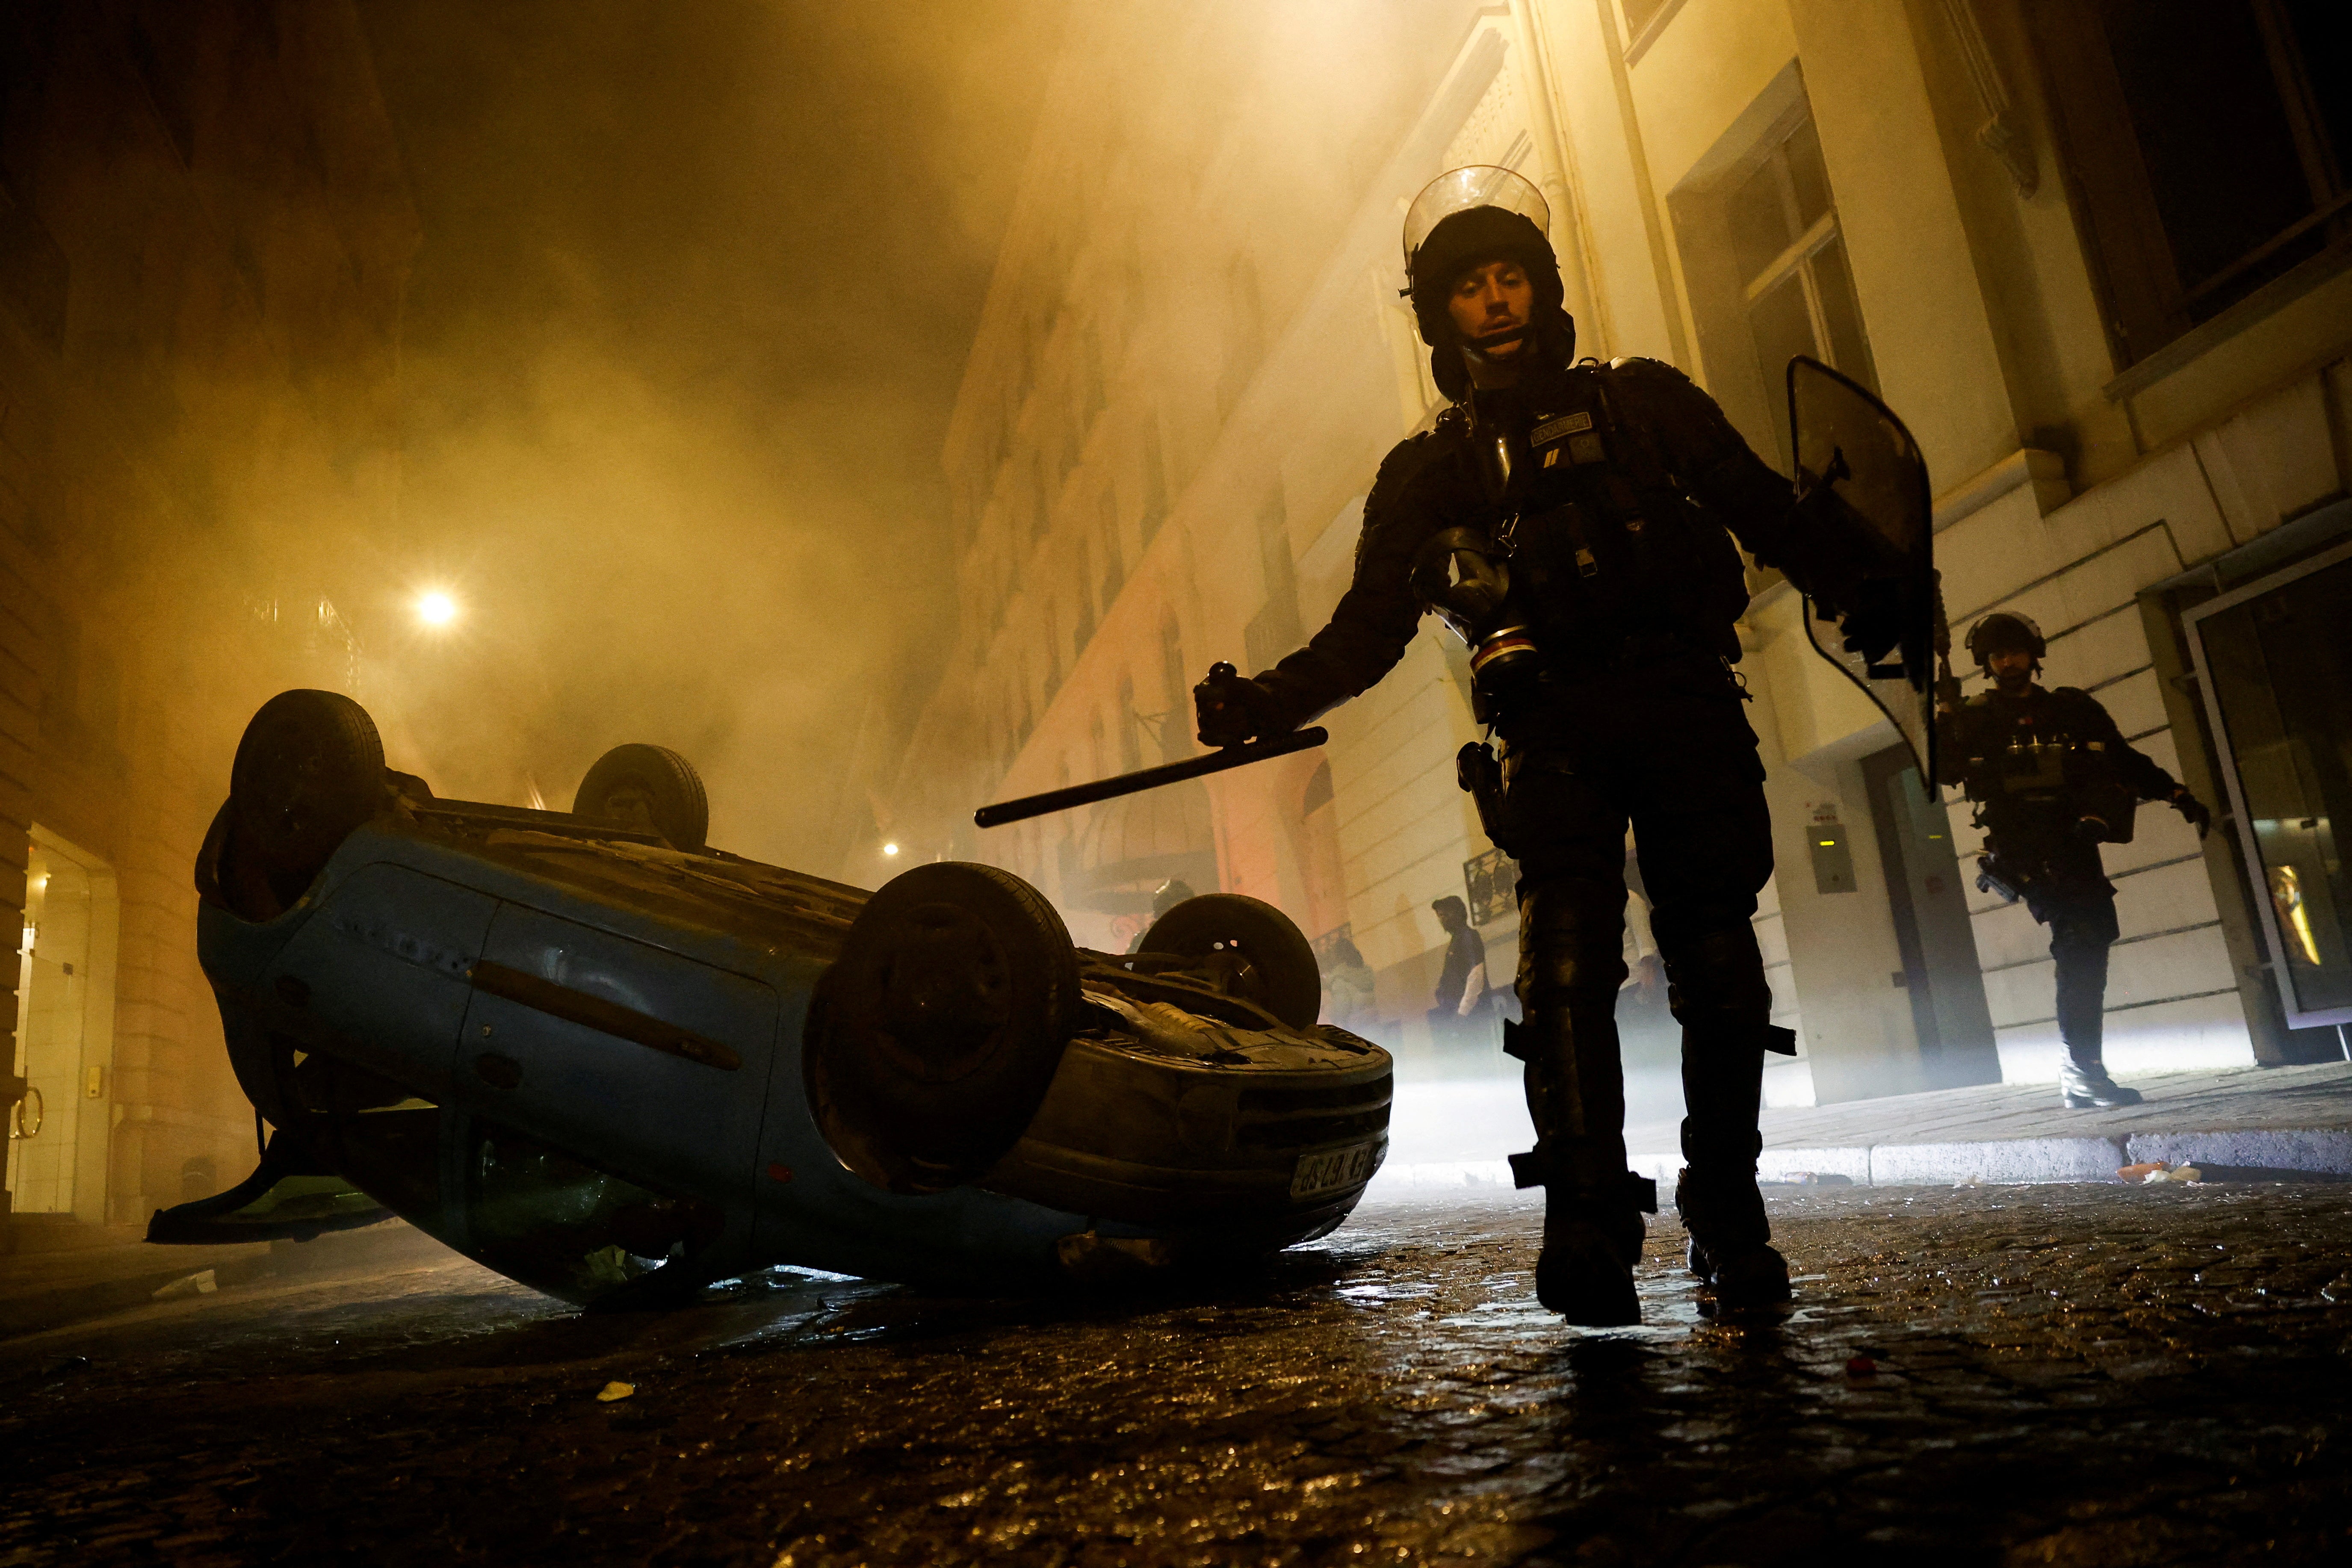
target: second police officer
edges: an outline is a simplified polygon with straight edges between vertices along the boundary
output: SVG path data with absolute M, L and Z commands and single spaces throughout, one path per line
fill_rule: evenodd
M 1624 835 L 1630 819 L 1683 1046 L 1685 1168 L 1675 1198 L 1691 1237 L 1690 1265 L 1727 1308 L 1769 1304 L 1790 1293 L 1755 1180 L 1763 1054 L 1794 1049 L 1790 1032 L 1778 1027 L 1751 920 L 1774 862 L 1761 766 L 1733 665 L 1749 592 L 1736 540 L 1843 620 L 1852 644 L 1874 658 L 1896 642 L 1905 595 L 1793 516 L 1790 483 L 1757 457 L 1707 395 L 1669 365 L 1643 359 L 1579 363 L 1541 196 L 1507 170 L 1472 167 L 1440 177 L 1407 214 L 1408 291 L 1447 409 L 1387 456 L 1367 500 L 1351 586 L 1309 644 L 1250 679 L 1219 668 L 1195 690 L 1202 742 L 1219 747 L 1291 730 L 1373 685 L 1400 660 L 1425 612 L 1435 610 L 1471 647 L 1475 705 L 1504 747 L 1498 773 L 1484 748 L 1465 748 L 1463 765 L 1490 836 L 1518 862 L 1521 930 L 1517 991 L 1524 1017 L 1507 1046 L 1523 1062 L 1537 1148 L 1512 1160 L 1520 1184 L 1547 1189 L 1538 1299 L 1574 1323 L 1601 1326 L 1639 1321 L 1633 1275 L 1654 1194 L 1626 1165 L 1622 1069 L 1613 1014 L 1623 967 Z
M 2105 875 L 2099 844 L 2130 839 L 2133 815 L 2140 799 L 2168 801 L 2204 836 L 2211 823 L 2210 810 L 2158 764 L 2129 745 L 2103 705 L 2076 687 L 2046 689 L 2035 682 L 2047 645 L 2038 626 L 2023 615 L 1997 611 L 1971 628 L 1965 646 L 1992 682 L 1989 689 L 1957 703 L 1948 693 L 1938 706 L 1939 747 L 1948 776 L 1956 776 L 1977 806 L 1977 823 L 1986 830 L 1986 854 L 1979 859 L 1980 887 L 2026 902 L 2034 919 L 2051 929 L 2063 1103 L 2073 1110 L 2137 1103 L 2141 1093 L 2114 1081 L 2103 1060 L 2104 996 L 2110 948 L 2119 934 L 2114 886 Z

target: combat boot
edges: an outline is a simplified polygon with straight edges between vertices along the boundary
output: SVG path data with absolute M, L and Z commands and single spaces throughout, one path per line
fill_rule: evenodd
M 1510 1156 L 1517 1186 L 1544 1185 L 1547 1194 L 1543 1242 L 1536 1270 L 1538 1300 L 1570 1323 L 1585 1327 L 1630 1326 L 1642 1321 L 1633 1273 L 1640 1261 L 1645 1231 L 1642 1215 L 1655 1212 L 1655 1187 L 1649 1180 L 1622 1169 L 1622 1154 L 1605 1140 L 1544 1141 L 1530 1153 Z
M 1763 1055 L 1767 1043 L 1787 1036 L 1769 1026 L 1698 1027 L 1685 1015 L 1684 1081 L 1686 1113 L 1680 1136 L 1685 1166 L 1676 1184 L 1675 1205 L 1691 1237 L 1687 1257 L 1692 1272 L 1712 1288 L 1718 1306 L 1734 1310 L 1772 1305 L 1790 1298 L 1787 1265 L 1780 1253 L 1769 1245 L 1771 1231 L 1756 1179 Z
M 1675 1205 L 1690 1236 L 1685 1258 L 1693 1274 L 1713 1289 L 1718 1307 L 1735 1310 L 1768 1306 L 1790 1300 L 1792 1295 L 1786 1261 L 1769 1243 L 1769 1226 L 1752 1170 L 1704 1172 L 1686 1166 L 1676 1182 Z
M 2115 1082 L 2098 1058 L 2080 1061 L 2070 1057 L 2062 1062 L 2060 1069 L 2063 1102 L 2066 1109 L 2105 1108 L 2142 1103 L 2144 1097 L 2140 1091 Z

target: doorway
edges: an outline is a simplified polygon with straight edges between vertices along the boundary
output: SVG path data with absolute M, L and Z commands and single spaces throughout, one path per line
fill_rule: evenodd
M 16 1067 L 28 1086 L 7 1128 L 6 1182 L 15 1213 L 67 1215 L 91 1226 L 105 1224 L 112 1078 L 113 1001 L 119 906 L 115 878 L 104 862 L 36 826 L 29 849 L 17 987 Z
M 1908 745 L 1898 744 L 1864 759 L 1861 767 L 1869 797 L 1903 969 L 1896 981 L 1908 994 L 1919 1050 L 1922 1089 L 1939 1089 L 2001 1081 L 2000 1067 L 1946 806 L 1927 795 Z
M 2292 1028 L 2352 1025 L 2352 876 L 2347 870 L 2341 826 L 2352 811 L 2352 543 L 2346 543 L 2211 600 L 2186 615 L 2235 828 L 2247 860 L 2270 963 Z

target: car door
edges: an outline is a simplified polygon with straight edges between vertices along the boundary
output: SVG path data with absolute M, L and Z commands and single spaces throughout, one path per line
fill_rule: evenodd
M 362 866 L 327 892 L 321 905 L 275 959 L 267 980 L 243 1000 L 268 1030 L 281 1031 L 298 1050 L 327 1052 L 347 1064 L 383 1075 L 437 1105 L 449 1093 L 452 1054 L 469 1000 L 468 973 L 482 950 L 499 900 L 484 893 L 389 860 Z
M 773 989 L 758 981 L 607 931 L 504 902 L 492 920 L 482 959 L 471 967 L 472 994 L 458 1043 L 456 1076 L 466 1100 L 478 1114 L 649 1184 L 720 1200 L 741 1195 L 751 1180 L 775 1044 L 780 1003 Z

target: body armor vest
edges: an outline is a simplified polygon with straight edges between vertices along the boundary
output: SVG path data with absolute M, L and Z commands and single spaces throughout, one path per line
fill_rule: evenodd
M 1604 367 L 1580 366 L 1531 389 L 1481 390 L 1467 409 L 1466 445 L 1496 522 L 1486 537 L 1473 529 L 1454 529 L 1425 544 L 1413 572 L 1415 593 L 1470 645 L 1476 689 L 1489 709 L 1502 708 L 1539 667 L 1555 679 L 1693 652 L 1712 658 L 1737 658 L 1736 621 L 1748 601 L 1744 567 L 1727 529 L 1675 482 L 1663 434 L 1623 417 Z
M 1978 821 L 2007 853 L 2036 857 L 2056 853 L 2068 842 L 2129 842 L 2133 837 L 2138 796 L 2120 780 L 2105 740 L 2080 735 L 2069 721 L 2069 705 L 2053 693 L 2029 703 L 1999 703 L 1991 692 L 1979 692 L 1961 705 L 1959 712 L 1964 788 L 1979 807 Z

